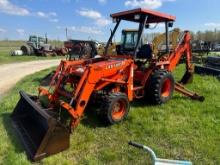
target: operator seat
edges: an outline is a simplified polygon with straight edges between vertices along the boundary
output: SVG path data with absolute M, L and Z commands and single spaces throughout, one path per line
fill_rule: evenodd
M 137 58 L 144 59 L 151 59 L 152 57 L 152 49 L 150 44 L 145 44 L 143 45 L 142 45 L 137 54 Z

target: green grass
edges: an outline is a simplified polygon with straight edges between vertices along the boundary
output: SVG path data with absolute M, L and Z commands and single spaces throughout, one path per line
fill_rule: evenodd
M 173 98 L 167 104 L 160 106 L 154 106 L 144 105 L 138 102 L 133 103 L 127 119 L 121 123 L 113 126 L 105 127 L 95 114 L 93 107 L 88 107 L 87 112 L 80 124 L 75 130 L 71 136 L 71 144 L 69 149 L 63 152 L 42 160 L 42 164 L 87 164 L 91 165 L 102 164 L 144 164 L 149 157 L 143 152 L 135 148 L 128 146 L 127 141 L 132 140 L 150 146 L 157 154 L 161 158 L 190 160 L 197 165 L 215 165 L 220 164 L 220 83 L 216 78 L 209 76 L 203 76 L 195 75 L 193 84 L 188 85 L 189 88 L 200 93 L 205 96 L 206 100 L 202 103 L 197 101 L 193 101 L 176 93 Z M 14 89 L 5 97 L 0 105 L 1 109 L 0 114 L 0 164 L 32 164 L 27 159 L 21 144 L 12 128 L 9 116 L 13 110 L 19 98 L 18 91 L 22 89 L 30 93 L 36 94 L 40 79 L 51 70 L 46 70 L 27 77 L 18 83 Z M 184 67 L 181 65 L 175 73 L 176 77 L 180 77 L 181 71 Z
M 220 52 L 210 52 L 210 56 L 220 56 Z

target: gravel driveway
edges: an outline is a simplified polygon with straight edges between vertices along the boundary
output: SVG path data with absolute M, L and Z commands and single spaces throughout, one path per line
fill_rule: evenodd
M 1 97 L 21 79 L 26 76 L 30 74 L 32 74 L 38 71 L 55 66 L 59 65 L 60 60 L 38 60 L 40 61 L 35 61 L 18 63 L 6 64 L 0 65 L 0 100 L 1 98 Z

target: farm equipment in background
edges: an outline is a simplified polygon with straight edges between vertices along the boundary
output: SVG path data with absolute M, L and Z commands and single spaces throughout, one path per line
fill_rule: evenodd
M 157 158 L 156 154 L 155 153 L 152 149 L 147 146 L 140 144 L 139 144 L 135 142 L 130 141 L 128 144 L 132 146 L 137 148 L 142 149 L 150 155 L 151 159 L 152 165 L 192 165 L 192 162 L 188 161 L 178 160 L 172 160 Z
M 163 34 L 160 34 L 154 37 L 153 41 L 152 42 L 152 50 L 154 55 L 161 56 L 162 54 L 162 57 L 165 52 L 166 54 L 166 33 L 161 33 Z M 175 28 L 171 31 L 170 31 L 168 35 L 169 35 L 170 42 L 168 46 L 169 46 L 169 50 L 171 51 L 175 50 L 176 46 L 177 48 L 178 42 L 181 38 L 182 34 L 183 36 L 183 32 L 181 32 L 179 28 Z
M 72 59 L 87 59 L 95 57 L 95 55 L 99 54 L 99 49 L 104 49 L 104 45 L 101 44 L 97 42 L 90 40 L 69 40 L 64 42 L 64 46 L 68 51 L 70 61 Z
M 137 43 L 138 30 L 136 29 L 123 29 L 121 35 L 121 39 L 120 43 L 112 42 L 109 45 L 107 52 L 107 54 L 115 55 L 119 55 L 132 54 L 134 52 L 136 41 Z M 98 51 L 98 55 L 102 55 L 101 56 L 105 54 L 105 47 L 104 45 L 100 47 L 99 47 Z M 141 41 L 141 46 L 143 43 L 141 39 Z
M 23 53 L 23 55 L 29 55 L 46 56 L 58 56 L 56 55 L 65 56 L 67 54 L 67 50 L 64 48 L 56 48 L 54 47 L 50 44 L 48 42 L 47 35 L 45 38 L 37 36 L 31 35 L 30 37 L 29 35 L 29 40 L 23 45 L 20 48 L 20 49 Z
M 69 40 L 65 42 L 64 41 L 64 45 L 69 51 L 70 58 L 71 57 L 77 59 L 87 59 L 95 57 L 97 55 L 103 56 L 105 53 L 105 45 L 91 40 Z M 107 53 L 108 54 L 114 55 L 129 54 L 130 51 L 131 55 L 134 51 L 135 46 L 137 39 L 138 34 L 138 30 L 136 29 L 123 29 L 122 32 L 121 39 L 122 37 L 120 44 L 116 44 L 115 42 L 111 42 L 109 45 Z
M 220 43 L 216 42 L 218 43 L 213 43 L 212 46 L 213 51 L 219 52 L 220 50 Z
M 22 45 L 20 49 L 22 50 L 24 55 L 31 55 L 35 54 L 39 55 L 43 55 L 43 50 L 47 51 L 51 51 L 52 53 L 52 47 L 49 43 L 48 45 L 48 40 L 46 36 L 45 38 L 41 37 L 32 35 L 30 37 L 29 35 L 29 40 L 23 45 Z
M 220 56 L 208 56 L 205 61 L 204 61 L 202 65 L 200 64 L 201 65 L 197 64 L 195 66 L 195 73 L 201 74 L 204 75 L 210 75 L 217 76 L 220 80 Z
M 121 40 L 120 44 L 116 45 L 117 54 L 121 55 L 128 54 L 132 54 L 134 51 L 137 41 L 138 33 L 138 29 L 123 29 L 122 32 L 121 36 Z M 143 40 L 141 40 L 140 46 L 143 45 Z
M 32 96 L 22 91 L 20 93 L 21 97 L 16 106 L 12 114 L 12 118 L 13 124 L 20 136 L 27 152 L 31 159 L 36 161 L 69 148 L 69 140 L 71 131 L 75 129 L 79 123 L 89 102 L 98 102 L 100 106 L 98 113 L 103 120 L 109 124 L 114 124 L 119 122 L 126 118 L 128 114 L 130 106 L 130 102 L 138 99 L 142 99 L 153 104 L 161 104 L 165 103 L 171 99 L 174 90 L 192 99 L 203 101 L 205 98 L 197 94 L 186 89 L 183 84 L 189 83 L 192 79 L 193 71 L 193 66 L 190 61 L 192 57 L 190 43 L 191 38 L 189 32 L 185 31 L 181 36 L 177 46 L 171 50 L 169 48 L 169 28 L 175 20 L 176 17 L 154 11 L 143 9 L 135 9 L 110 15 L 116 24 L 106 45 L 104 56 L 97 58 L 74 60 L 62 60 L 55 73 L 51 81 L 49 89 L 39 87 L 39 92 L 38 96 Z M 107 54 L 109 46 L 111 45 L 113 37 L 122 19 L 123 20 L 139 23 L 138 35 L 133 53 L 128 55 L 115 55 Z M 153 55 L 150 45 L 140 45 L 144 30 L 150 23 L 164 23 L 166 28 L 165 38 L 166 40 L 166 51 L 162 56 Z M 179 83 L 176 83 L 171 72 L 175 69 L 180 59 L 185 55 L 186 57 L 186 71 L 183 77 Z
M 216 51 L 217 51 L 217 45 L 210 42 L 198 40 L 192 42 L 193 62 L 194 64 L 195 62 L 195 73 L 206 75 L 211 75 L 215 76 L 220 77 L 220 56 L 210 56 L 209 54 L 211 50 Z
M 211 48 L 211 42 L 199 40 L 196 40 L 192 41 L 192 51 L 196 53 L 207 53 L 208 54 L 210 52 Z
M 200 40 L 195 40 L 191 42 L 192 50 L 193 55 L 192 62 L 196 64 L 203 64 L 206 60 L 209 55 L 211 50 L 212 50 L 212 46 L 211 42 Z
M 103 56 L 105 51 L 105 44 L 101 43 L 97 41 L 91 40 L 69 40 L 64 42 L 64 47 L 68 50 L 69 58 L 70 59 L 76 59 L 74 60 L 82 59 L 86 59 L 93 58 L 97 55 Z M 108 54 L 114 55 L 118 54 L 116 52 L 116 45 L 115 43 L 111 43 L 109 46 L 108 50 Z
M 120 44 L 116 45 L 117 54 L 122 55 L 126 54 L 128 55 L 133 53 L 136 45 L 138 34 L 138 30 L 136 29 L 123 29 L 122 32 L 121 40 Z M 156 55 L 160 56 L 160 54 L 166 53 L 166 44 L 165 46 L 166 34 L 164 33 L 160 34 L 158 34 L 158 35 L 154 37 L 151 44 L 146 44 L 144 40 L 145 39 L 141 39 L 140 44 L 139 46 L 141 47 L 144 45 L 150 45 L 152 50 L 152 52 L 155 56 Z M 169 32 L 170 43 L 169 48 L 170 50 L 175 49 L 178 43 L 179 36 L 181 32 L 180 33 L 180 29 L 176 28 Z M 151 53 L 150 51 L 149 53 Z

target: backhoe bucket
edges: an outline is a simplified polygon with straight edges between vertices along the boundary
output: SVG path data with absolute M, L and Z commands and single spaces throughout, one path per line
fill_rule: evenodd
M 36 97 L 27 95 L 24 91 L 20 91 L 20 95 L 21 97 L 14 110 L 11 116 L 15 130 L 17 131 L 28 155 L 31 160 L 36 161 L 53 154 L 63 151 L 69 147 L 69 140 L 70 134 L 69 130 L 53 117 L 52 113 L 53 112 L 47 109 L 44 109 L 36 103 Z
M 186 71 L 184 75 L 180 81 L 178 82 L 182 84 L 187 84 L 192 83 L 193 79 L 193 73 Z

